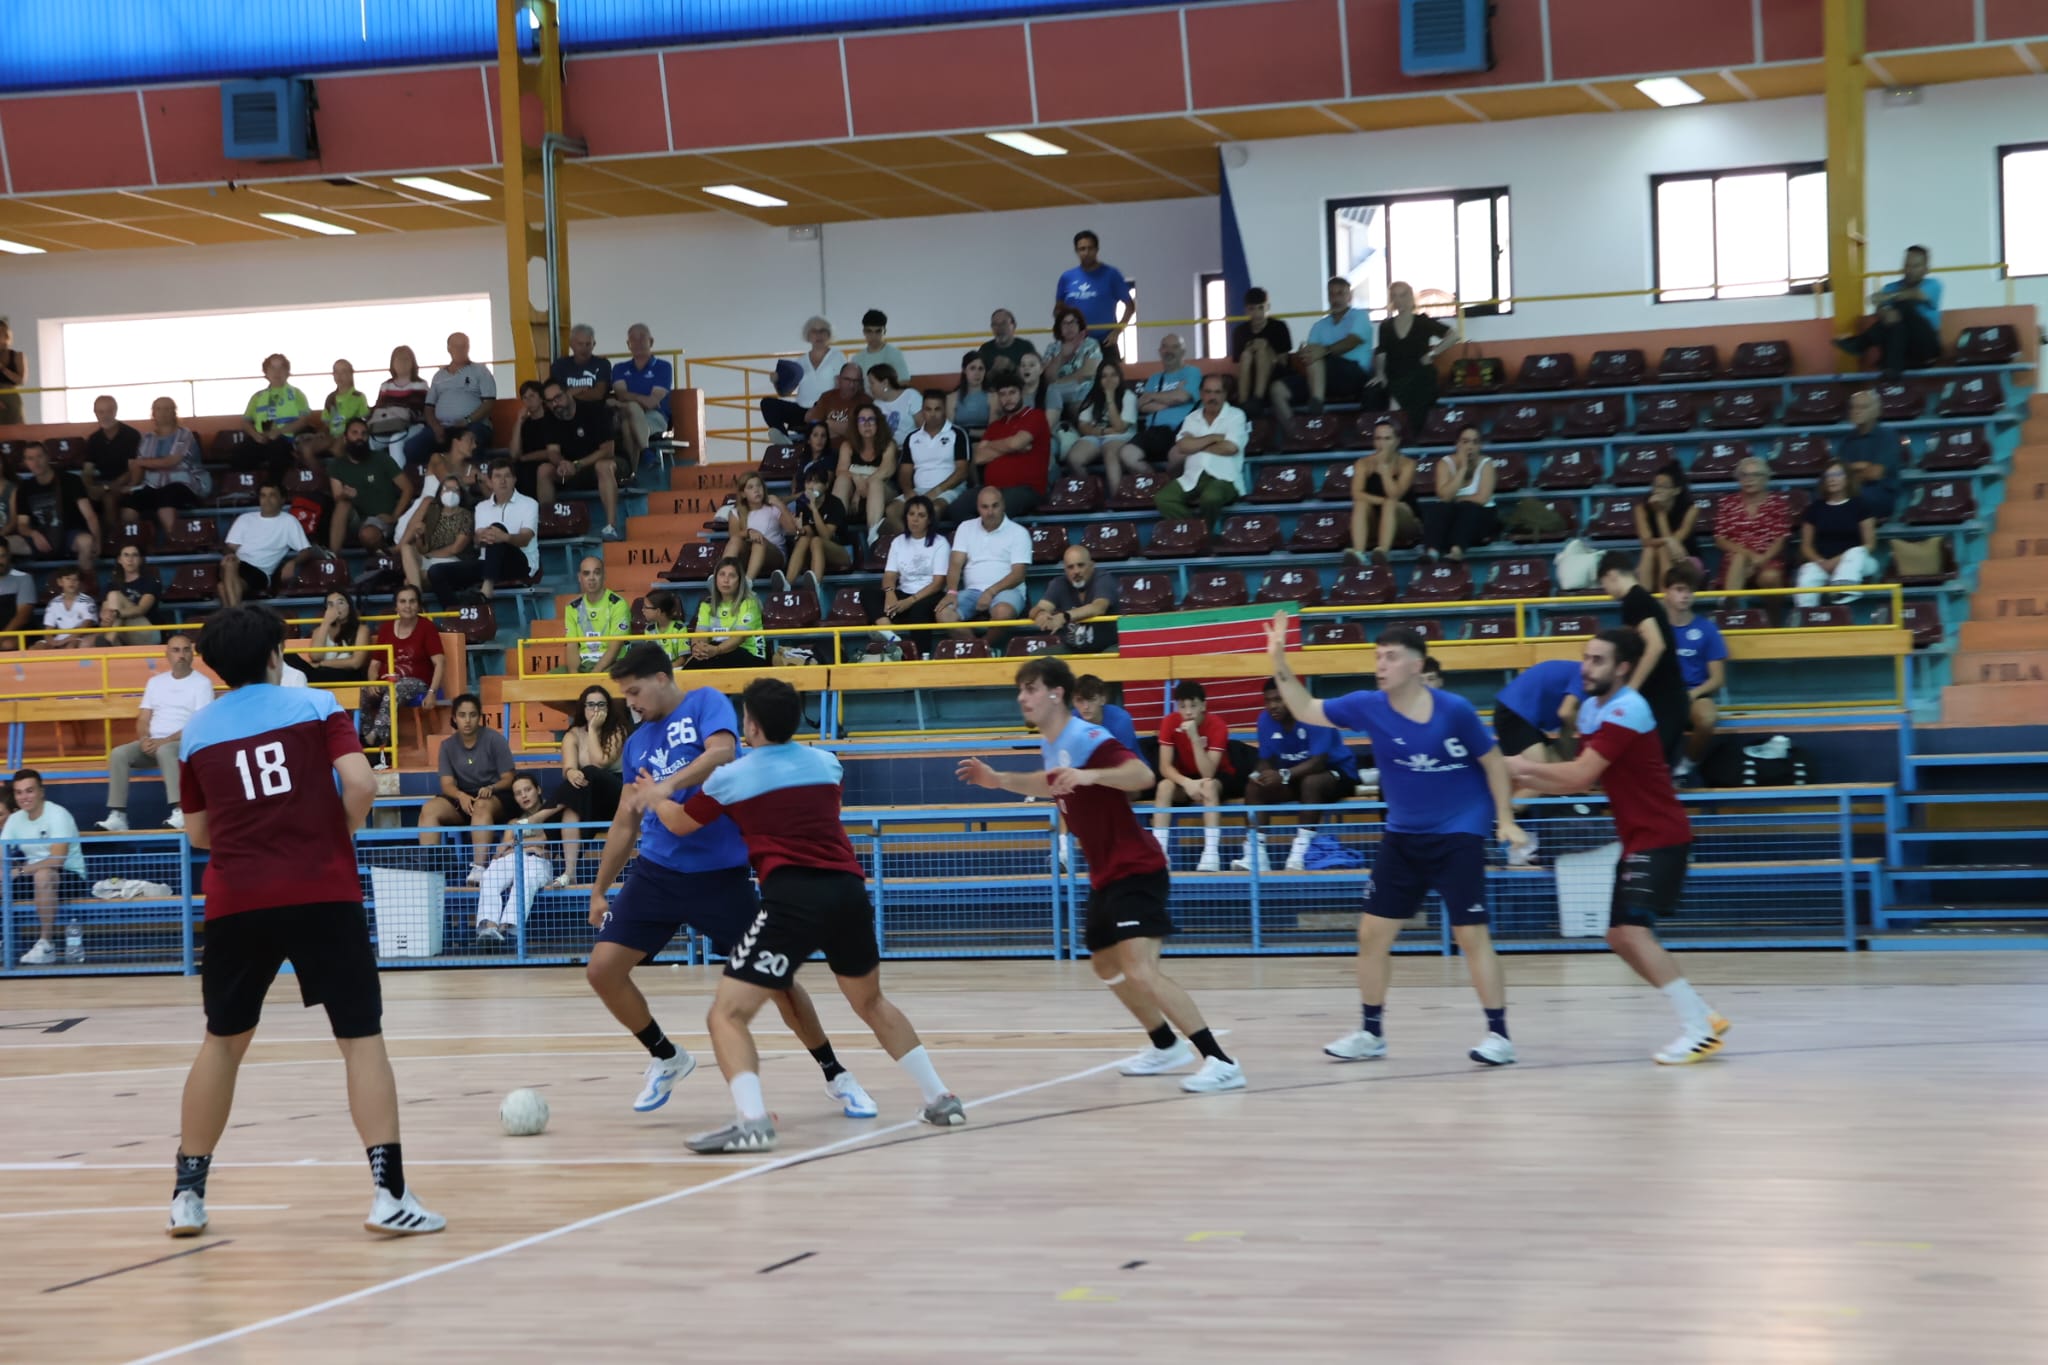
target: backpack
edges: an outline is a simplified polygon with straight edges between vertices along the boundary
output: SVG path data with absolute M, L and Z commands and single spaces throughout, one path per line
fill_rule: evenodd
M 1468 357 L 1455 360 L 1451 366 L 1449 388 L 1455 392 L 1488 392 L 1502 388 L 1506 378 L 1504 366 L 1500 359 L 1493 357 Z
M 1509 534 L 1519 534 L 1531 540 L 1552 540 L 1562 536 L 1567 529 L 1564 518 L 1540 499 L 1525 497 L 1518 500 L 1510 510 L 1503 524 Z

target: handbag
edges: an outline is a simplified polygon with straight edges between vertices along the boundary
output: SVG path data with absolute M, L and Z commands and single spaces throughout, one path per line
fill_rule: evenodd
M 369 432 L 373 435 L 387 436 L 400 434 L 407 431 L 416 423 L 417 419 L 411 408 L 402 404 L 388 404 L 375 407 L 371 412 L 367 423 Z

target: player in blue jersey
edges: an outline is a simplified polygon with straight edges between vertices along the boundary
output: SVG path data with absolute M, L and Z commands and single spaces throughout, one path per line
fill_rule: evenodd
M 1388 813 L 1358 929 L 1360 949 L 1357 969 L 1362 1005 L 1361 1029 L 1324 1048 L 1328 1055 L 1348 1062 L 1386 1056 L 1383 1016 L 1394 939 L 1433 889 L 1440 896 L 1485 1013 L 1488 1033 L 1468 1056 L 1489 1066 L 1513 1063 L 1516 1054 L 1507 1032 L 1503 975 L 1489 932 L 1485 893 L 1486 840 L 1490 830 L 1513 850 L 1529 840 L 1512 816 L 1510 778 L 1499 748 L 1470 704 L 1452 693 L 1429 688 L 1421 681 L 1428 653 L 1422 637 L 1410 628 L 1392 627 L 1378 636 L 1375 669 L 1380 691 L 1360 691 L 1323 703 L 1309 694 L 1287 662 L 1290 618 L 1282 611 L 1269 624 L 1268 638 L 1274 678 L 1291 714 L 1302 722 L 1364 732 L 1371 738 Z
M 1570 734 L 1584 693 L 1580 661 L 1574 659 L 1546 660 L 1520 672 L 1495 698 L 1493 727 L 1502 753 L 1510 757 L 1551 744 L 1553 735 L 1562 738 Z M 1548 760 L 1557 756 L 1553 750 L 1541 756 Z
M 662 823 L 654 802 L 680 804 L 696 792 L 713 771 L 736 758 L 738 725 L 733 706 L 724 695 L 707 686 L 685 693 L 674 684 L 673 663 L 660 645 L 649 642 L 633 646 L 609 670 L 642 723 L 626 740 L 621 765 L 627 784 L 604 844 L 590 900 L 589 923 L 599 931 L 586 968 L 587 981 L 616 1019 L 648 1049 L 651 1059 L 634 1109 L 647 1113 L 665 1104 L 674 1084 L 695 1069 L 697 1060 L 666 1037 L 631 975 L 634 967 L 656 956 L 686 923 L 704 934 L 721 955 L 728 955 L 759 913 L 745 844 L 731 820 L 721 819 L 688 835 L 675 835 Z M 823 1069 L 828 1093 L 850 1118 L 874 1117 L 878 1108 L 851 1073 L 839 1063 L 808 994 L 795 982 L 774 996 L 784 1020 Z M 615 900 L 608 902 L 606 893 L 631 854 L 637 833 L 640 853 Z M 640 775 L 651 777 L 653 785 L 635 788 Z

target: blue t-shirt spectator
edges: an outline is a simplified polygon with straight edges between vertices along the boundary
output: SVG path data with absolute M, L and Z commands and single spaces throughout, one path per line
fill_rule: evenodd
M 674 388 L 672 363 L 662 357 L 653 356 L 644 370 L 637 367 L 630 357 L 614 364 L 612 368 L 613 384 L 635 394 L 646 396 L 659 389 L 672 393 Z M 660 427 L 666 430 L 671 424 L 669 398 L 665 396 L 655 410 L 660 414 Z
M 1375 342 L 1373 324 L 1367 310 L 1354 307 L 1347 310 L 1340 320 L 1325 313 L 1312 324 L 1308 333 L 1308 343 L 1332 348 L 1348 336 L 1357 336 L 1362 343 L 1343 354 L 1343 358 L 1364 366 L 1370 356 Z
M 1324 757 L 1330 770 L 1349 783 L 1356 783 L 1358 776 L 1357 762 L 1339 732 L 1331 727 L 1314 725 L 1292 718 L 1284 728 L 1269 712 L 1260 712 L 1256 725 L 1259 755 L 1262 760 L 1282 769 L 1289 769 L 1315 757 Z
M 1162 370 L 1148 377 L 1140 386 L 1141 392 L 1158 393 L 1179 384 L 1189 399 L 1186 403 L 1158 410 L 1149 415 L 1149 425 L 1168 428 L 1177 431 L 1186 418 L 1199 406 L 1199 396 L 1202 374 L 1195 366 L 1185 364 L 1177 370 Z
M 1092 273 L 1076 265 L 1061 273 L 1056 286 L 1056 300 L 1071 305 L 1078 310 L 1089 325 L 1091 333 L 1098 341 L 1104 340 L 1117 321 L 1118 305 L 1129 300 L 1130 288 L 1121 272 L 1106 263 L 1099 263 Z
M 1710 662 L 1728 659 L 1729 653 L 1725 641 L 1717 624 L 1708 618 L 1697 616 L 1685 625 L 1672 627 L 1675 638 L 1675 648 L 1684 685 L 1689 690 L 1706 682 Z
M 1924 299 L 1906 301 L 1897 305 L 1900 309 L 1917 311 L 1938 333 L 1941 319 L 1942 282 L 1937 278 L 1928 274 L 1917 283 L 1917 288 L 1925 295 Z M 1896 292 L 1911 287 L 1902 277 L 1888 283 L 1879 290 L 1880 295 L 1887 297 Z
M 1565 696 L 1584 698 L 1582 666 L 1579 661 L 1570 659 L 1545 660 L 1519 673 L 1496 697 L 1497 704 L 1505 707 L 1546 734 L 1558 732 L 1562 723 L 1560 709 Z
M 1142 755 L 1133 719 L 1127 709 L 1119 705 L 1106 703 L 1102 709 L 1101 725 L 1121 744 L 1134 755 Z

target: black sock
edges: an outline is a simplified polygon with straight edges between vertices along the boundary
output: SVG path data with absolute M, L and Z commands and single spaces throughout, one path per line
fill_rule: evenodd
M 1175 1037 L 1173 1030 L 1169 1024 L 1163 1022 L 1157 1028 L 1150 1030 L 1148 1036 L 1152 1046 L 1160 1050 L 1165 1050 L 1170 1048 L 1174 1045 Z
M 1361 1004 L 1362 1030 L 1384 1039 L 1383 1020 L 1383 1005 Z
M 1489 1030 L 1505 1038 L 1509 1036 L 1506 1021 L 1506 1009 L 1503 1007 L 1498 1009 L 1488 1008 L 1484 1010 Z
M 847 1070 L 837 1060 L 832 1046 L 829 1041 L 816 1048 L 810 1049 L 810 1053 L 821 1068 L 828 1085 Z
M 174 1161 L 175 1173 L 174 1196 L 189 1190 L 204 1199 L 206 1191 L 206 1184 L 212 1155 L 189 1156 L 179 1150 Z
M 369 1146 L 366 1150 L 372 1173 L 373 1183 L 388 1192 L 395 1198 L 403 1198 L 405 1191 L 401 1146 L 398 1142 Z
M 652 1056 L 659 1060 L 668 1060 L 678 1055 L 675 1045 L 667 1039 L 657 1021 L 651 1021 L 647 1027 L 636 1032 L 634 1037 L 645 1046 Z
M 1232 1060 L 1221 1048 L 1208 1028 L 1203 1028 L 1189 1035 L 1191 1041 L 1203 1056 L 1228 1063 Z

